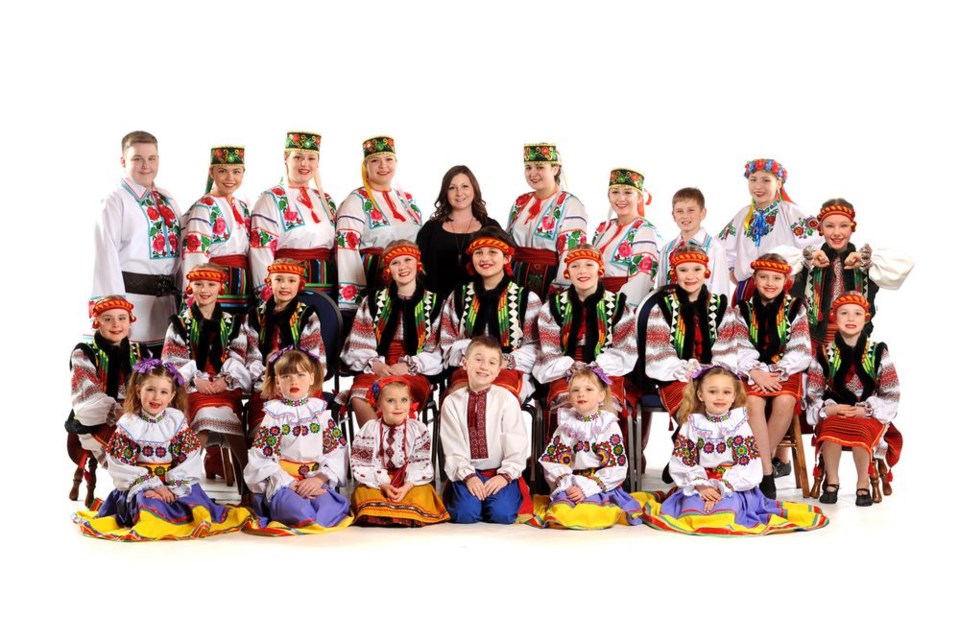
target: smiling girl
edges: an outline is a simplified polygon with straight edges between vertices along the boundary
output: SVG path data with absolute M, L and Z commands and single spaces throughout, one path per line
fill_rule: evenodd
M 350 193 L 341 205 L 337 218 L 336 228 L 337 259 L 339 274 L 339 289 L 338 300 L 340 308 L 349 315 L 355 313 L 368 288 L 373 289 L 383 286 L 381 256 L 383 248 L 391 241 L 401 239 L 415 241 L 421 225 L 421 213 L 412 195 L 393 186 L 398 161 L 394 139 L 387 136 L 376 136 L 363 141 L 362 186 Z
M 784 189 L 788 171 L 774 159 L 757 159 L 745 164 L 745 174 L 752 203 L 738 212 L 717 236 L 725 248 L 733 279 L 738 288 L 733 301 L 748 297 L 752 293 L 750 264 L 762 254 L 773 250 L 780 245 L 794 246 L 800 249 L 816 243 L 815 232 L 818 226 L 816 218 L 803 215 L 797 206 L 789 197 Z
M 251 239 L 250 260 L 254 286 L 259 300 L 266 300 L 269 296 L 269 285 L 264 283 L 268 273 L 268 267 L 278 259 L 291 259 L 305 263 L 305 290 L 334 296 L 337 280 L 336 263 L 333 256 L 336 219 L 336 207 L 329 194 L 323 191 L 319 169 L 320 134 L 310 132 L 292 131 L 287 133 L 284 151 L 285 175 L 286 184 L 275 185 L 261 194 L 254 206 L 251 218 Z M 310 188 L 311 179 L 316 188 Z
M 809 370 L 807 394 L 807 417 L 810 424 L 815 426 L 814 444 L 823 461 L 815 470 L 811 495 L 827 505 L 836 503 L 840 486 L 838 473 L 840 454 L 844 446 L 852 450 L 857 472 L 856 506 L 869 506 L 883 499 L 875 484 L 872 494 L 869 488 L 871 472 L 875 471 L 882 477 L 885 493 L 889 496 L 892 477 L 886 468 L 895 466 L 902 448 L 902 436 L 891 421 L 897 416 L 900 394 L 898 376 L 886 344 L 869 338 L 863 328 L 870 319 L 870 303 L 862 293 L 851 291 L 838 296 L 831 306 L 830 319 L 838 328 L 833 342 L 823 344 L 817 351 Z M 824 490 L 820 496 L 821 482 Z
M 346 436 L 334 420 L 325 401 L 312 396 L 322 385 L 324 374 L 320 361 L 307 352 L 289 347 L 270 355 L 261 396 L 267 399 L 264 409 L 265 416 L 254 438 L 244 476 L 253 494 L 252 505 L 257 516 L 244 531 L 266 535 L 287 535 L 299 533 L 320 533 L 346 527 L 351 523 L 348 501 L 336 491 L 346 480 Z
M 802 392 L 802 376 L 810 364 L 810 338 L 806 315 L 801 299 L 791 296 L 791 267 L 781 255 L 771 253 L 763 255 L 751 264 L 754 274 L 754 291 L 751 297 L 738 303 L 736 316 L 739 327 L 738 372 L 743 376 L 748 376 L 747 410 L 762 461 L 763 477 L 760 487 L 766 497 L 776 498 L 774 478 L 787 475 L 792 470 L 789 461 L 773 457 L 790 425 Z
M 587 221 L 584 206 L 576 196 L 561 189 L 560 180 L 562 168 L 556 145 L 549 143 L 534 143 L 523 146 L 524 175 L 529 186 L 533 191 L 518 197 L 510 210 L 507 229 L 517 247 L 514 264 L 515 282 L 535 293 L 542 301 L 552 289 L 561 289 L 569 285 L 569 280 L 560 276 L 558 266 L 563 263 L 567 251 L 587 241 Z
M 643 189 L 644 176 L 639 172 L 631 169 L 621 168 L 611 170 L 608 191 L 610 218 L 600 225 L 594 235 L 592 243 L 602 255 L 604 270 L 603 285 L 608 291 L 624 293 L 631 307 L 636 308 L 654 286 L 659 268 L 659 255 L 661 240 L 656 228 L 646 220 L 644 209 L 646 194 Z
M 243 182 L 245 147 L 231 145 L 212 148 L 206 193 L 202 198 L 193 204 L 184 216 L 181 234 L 181 244 L 183 248 L 183 290 L 189 285 L 185 275 L 195 267 L 208 261 L 226 269 L 226 280 L 219 301 L 223 309 L 231 313 L 246 313 L 252 301 L 252 290 L 247 258 L 250 246 L 250 214 L 247 204 L 234 195 Z
M 447 521 L 449 516 L 432 484 L 433 478 L 431 430 L 421 422 L 411 417 L 413 400 L 408 385 L 402 377 L 388 376 L 373 384 L 370 392 L 372 404 L 376 405 L 379 417 L 364 424 L 354 439 L 350 460 L 351 468 L 358 483 L 351 500 L 357 524 L 371 525 L 417 527 Z
M 182 378 L 173 363 L 152 359 L 138 362 L 128 383 L 123 414 L 108 447 L 108 470 L 116 488 L 96 512 L 80 512 L 73 517 L 85 535 L 107 539 L 128 541 L 195 538 L 238 530 L 250 516 L 246 509 L 222 507 L 214 503 L 201 488 L 199 482 L 201 471 L 200 444 L 182 412 L 186 402 Z
M 442 356 L 439 346 L 439 321 L 442 303 L 435 294 L 424 289 L 418 280 L 422 273 L 421 252 L 415 244 L 406 240 L 397 240 L 386 246 L 383 256 L 388 287 L 373 290 L 363 299 L 341 354 L 341 361 L 348 370 L 360 372 L 354 379 L 349 395 L 351 404 L 361 425 L 375 418 L 375 410 L 368 400 L 369 389 L 377 379 L 388 376 L 401 376 L 406 380 L 418 406 L 424 406 L 432 386 L 426 376 L 442 372 Z

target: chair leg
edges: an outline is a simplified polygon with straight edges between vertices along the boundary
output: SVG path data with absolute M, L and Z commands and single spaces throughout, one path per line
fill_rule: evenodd
M 810 492 L 810 497 L 816 499 L 820 497 L 821 493 L 821 488 L 824 477 L 824 465 L 822 457 L 819 457 L 816 464 L 813 476 L 814 476 L 814 482 Z
M 880 484 L 875 461 L 871 461 L 868 470 L 870 481 L 872 497 L 874 503 L 878 503 L 882 502 L 883 496 L 880 488 Z
M 78 466 L 74 472 L 72 488 L 69 493 L 69 498 L 72 502 L 78 500 L 79 494 L 79 488 L 83 479 L 84 469 L 82 466 Z
M 792 452 L 796 485 L 797 488 L 801 488 L 803 498 L 809 498 L 811 494 L 807 472 L 805 452 L 802 436 L 801 424 L 798 415 L 795 415 L 792 422 L 791 427 L 794 444 Z
M 884 496 L 891 496 L 893 493 L 892 482 L 892 478 L 890 478 L 890 471 L 884 460 L 879 459 L 875 462 L 878 466 L 878 471 L 882 488 L 882 492 Z
M 222 445 L 220 448 L 225 481 L 227 486 L 230 487 L 234 486 L 235 482 L 235 475 L 234 470 L 233 457 L 228 447 Z
M 87 492 L 84 503 L 87 508 L 91 508 L 94 502 L 95 496 L 96 478 L 97 460 L 95 456 L 90 455 L 87 464 L 88 475 L 87 478 Z

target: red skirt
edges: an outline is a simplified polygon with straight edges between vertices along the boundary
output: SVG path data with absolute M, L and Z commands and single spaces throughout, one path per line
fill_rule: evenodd
M 817 449 L 824 442 L 832 442 L 844 447 L 860 447 L 872 453 L 882 437 L 885 428 L 883 424 L 874 418 L 852 418 L 837 416 L 831 416 L 820 422 L 816 427 L 813 442 Z M 891 424 L 891 429 L 898 434 Z
M 512 392 L 519 400 L 523 384 L 523 375 L 521 371 L 502 369 L 493 384 Z M 459 367 L 452 375 L 449 390 L 468 384 L 468 379 L 465 369 Z
M 680 381 L 674 381 L 658 389 L 659 396 L 664 407 L 673 418 L 679 409 L 688 383 Z
M 781 390 L 772 392 L 762 392 L 751 386 L 747 386 L 747 396 L 764 397 L 791 396 L 799 401 L 802 396 L 802 373 L 795 373 L 786 380 L 781 383 Z

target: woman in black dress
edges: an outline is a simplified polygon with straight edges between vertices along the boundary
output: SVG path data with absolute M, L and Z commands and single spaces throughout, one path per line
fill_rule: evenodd
M 431 219 L 424 224 L 417 236 L 417 243 L 420 248 L 425 272 L 425 288 L 436 293 L 439 300 L 445 300 L 458 285 L 468 282 L 470 278 L 466 270 L 464 253 L 473 233 L 487 226 L 500 227 L 499 223 L 488 216 L 478 183 L 473 173 L 467 166 L 457 165 L 448 170 L 442 180 L 440 192 L 435 203 L 436 210 Z

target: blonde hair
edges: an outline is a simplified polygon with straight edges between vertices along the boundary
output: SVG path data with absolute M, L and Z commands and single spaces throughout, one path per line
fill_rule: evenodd
M 290 349 L 271 361 L 269 357 L 265 374 L 261 397 L 269 400 L 278 396 L 279 390 L 277 383 L 279 376 L 304 372 L 313 373 L 314 381 L 309 390 L 308 395 L 312 395 L 322 387 L 324 379 L 324 369 L 319 360 L 315 359 L 303 351 L 296 349 Z
M 612 411 L 613 407 L 611 397 L 610 386 L 604 381 L 599 376 L 593 369 L 585 366 L 580 366 L 573 370 L 567 382 L 568 392 L 574 381 L 579 378 L 584 378 L 594 383 L 600 388 L 604 395 L 597 409 Z M 566 406 L 573 408 L 568 395 Z
M 741 380 L 731 371 L 723 367 L 716 366 L 711 368 L 701 375 L 688 383 L 685 389 L 682 401 L 677 413 L 677 421 L 680 425 L 684 424 L 689 416 L 695 413 L 706 414 L 705 405 L 697 395 L 706 380 L 717 375 L 725 375 L 731 378 L 734 382 L 735 398 L 731 408 L 745 407 L 747 398 L 745 388 Z
M 187 410 L 187 390 L 178 384 L 172 372 L 162 364 L 158 364 L 146 372 L 142 373 L 134 370 L 127 383 L 123 407 L 124 413 L 136 414 L 140 413 L 143 407 L 140 399 L 138 387 L 145 383 L 147 379 L 155 377 L 167 380 L 172 384 L 173 396 L 169 405 L 183 412 Z

